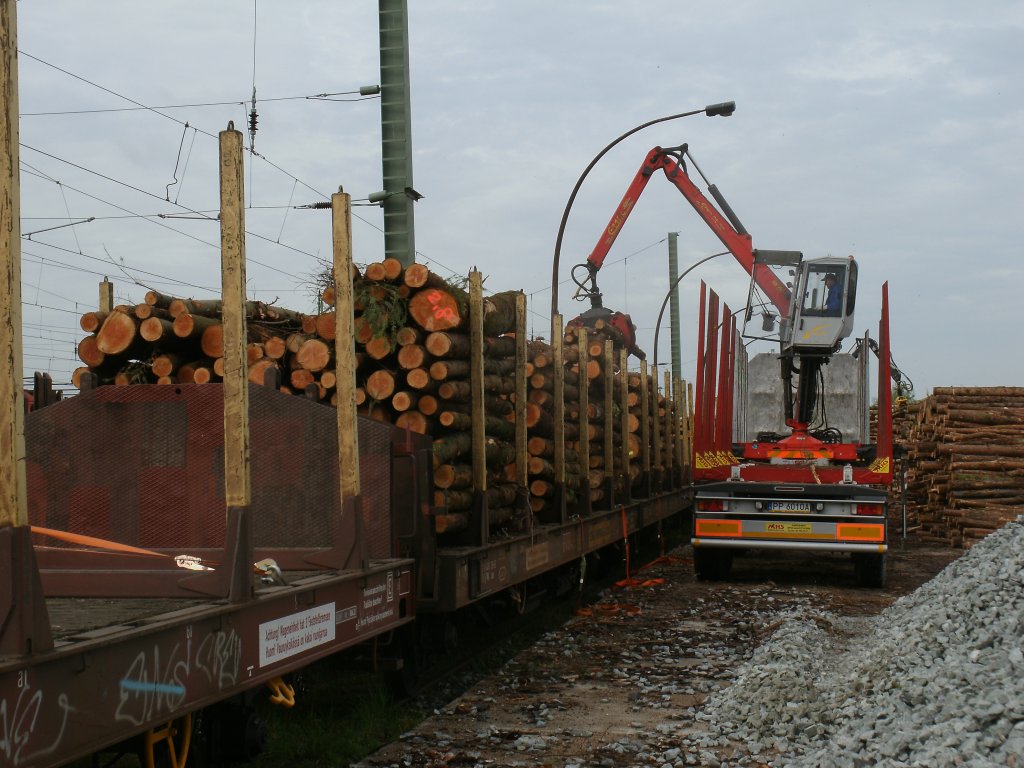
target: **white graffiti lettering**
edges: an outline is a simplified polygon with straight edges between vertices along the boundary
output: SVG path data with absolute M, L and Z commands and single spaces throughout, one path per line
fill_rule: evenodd
M 61 746 L 70 714 L 73 710 L 65 693 L 58 694 L 56 706 L 60 709 L 60 726 L 53 732 L 40 721 L 40 714 L 45 708 L 45 696 L 42 690 L 33 690 L 19 677 L 19 694 L 12 707 L 6 699 L 0 700 L 0 754 L 13 766 L 30 766 L 56 751 Z
M 238 682 L 242 653 L 242 642 L 235 629 L 205 635 L 197 645 L 193 643 L 192 626 L 186 629 L 186 640 L 183 651 L 180 643 L 175 645 L 166 662 L 161 661 L 161 647 L 155 644 L 151 651 L 138 653 L 119 682 L 120 696 L 115 718 L 138 726 L 159 717 L 173 715 L 187 699 L 190 682 L 197 681 L 195 675 L 200 674 L 206 679 L 200 687 L 206 689 L 212 683 L 219 691 L 232 686 Z
M 239 673 L 242 651 L 242 642 L 234 629 L 227 633 L 222 632 L 207 636 L 202 642 L 196 654 L 196 667 L 205 674 L 209 681 L 216 684 L 219 690 L 237 683 Z

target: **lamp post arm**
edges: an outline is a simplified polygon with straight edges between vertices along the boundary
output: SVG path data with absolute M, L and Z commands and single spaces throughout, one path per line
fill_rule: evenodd
M 555 245 L 552 268 L 552 315 L 558 314 L 558 295 L 557 291 L 561 246 L 569 213 L 582 184 L 593 168 L 612 148 L 630 136 L 644 129 L 657 124 L 702 113 L 708 116 L 730 116 L 735 109 L 735 102 L 730 101 L 709 105 L 704 108 L 671 115 L 656 119 L 637 126 L 619 136 L 600 151 L 586 167 L 574 186 L 562 215 Z
M 656 373 L 658 362 L 658 339 L 660 331 L 660 327 L 666 307 L 674 290 L 685 276 L 698 266 L 714 258 L 725 255 L 729 255 L 730 251 L 723 251 L 705 257 L 690 265 L 675 281 L 669 288 L 663 301 L 656 321 L 654 341 L 653 360 L 653 368 Z

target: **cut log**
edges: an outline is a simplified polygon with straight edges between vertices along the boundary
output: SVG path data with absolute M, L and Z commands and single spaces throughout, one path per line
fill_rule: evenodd
M 444 489 L 460 489 L 471 488 L 473 484 L 473 475 L 472 466 L 465 464 L 445 464 L 438 467 L 434 470 L 434 483 L 436 487 Z
M 437 420 L 440 426 L 451 429 L 466 431 L 472 429 L 472 417 L 467 413 L 463 413 L 445 410 L 440 412 L 437 416 Z
M 211 382 L 214 378 L 211 366 L 209 365 L 197 365 L 192 372 L 192 382 L 196 384 L 206 384 Z
M 414 410 L 408 410 L 400 414 L 394 422 L 397 427 L 421 434 L 429 434 L 431 431 L 431 422 L 421 412 Z
M 108 314 L 107 312 L 92 311 L 81 314 L 80 321 L 80 326 L 83 331 L 89 333 L 96 333 L 102 325 Z
M 279 360 L 283 358 L 287 352 L 287 347 L 286 340 L 279 336 L 270 336 L 263 341 L 265 355 L 272 359 Z
M 396 331 L 395 336 L 395 343 L 400 346 L 406 346 L 420 343 L 423 335 L 420 330 L 411 326 L 403 326 Z
M 428 352 L 438 358 L 452 357 L 467 358 L 470 353 L 470 341 L 468 335 L 448 332 L 437 331 L 430 334 L 426 337 L 425 345 Z
M 503 335 L 485 339 L 484 347 L 486 356 L 491 359 L 500 358 L 514 358 L 516 353 L 516 345 L 514 336 L 510 335 Z
M 141 338 L 148 342 L 153 343 L 169 340 L 173 343 L 178 337 L 175 336 L 172 321 L 156 317 L 150 317 L 141 321 L 139 325 L 139 334 Z
M 171 376 L 178 368 L 181 364 L 181 359 L 174 355 L 165 353 L 154 357 L 151 365 L 151 369 L 154 375 L 158 378 Z
M 397 356 L 398 365 L 405 370 L 410 370 L 416 368 L 424 367 L 427 360 L 427 351 L 425 347 L 417 344 L 407 344 L 399 348 Z
M 97 349 L 105 355 L 126 354 L 138 337 L 138 321 L 134 316 L 122 311 L 113 311 L 107 316 L 97 334 Z
M 394 344 L 390 339 L 385 337 L 374 337 L 365 344 L 365 351 L 368 356 L 375 360 L 382 360 L 393 352 Z
M 204 331 L 208 328 L 219 324 L 219 320 L 198 315 L 183 312 L 175 316 L 173 323 L 174 334 L 180 338 L 200 340 Z
M 374 337 L 374 328 L 361 316 L 354 318 L 354 331 L 355 341 L 359 344 L 364 345 Z
M 246 347 L 246 354 L 247 364 L 251 365 L 257 361 L 265 357 L 264 347 L 261 343 L 255 342 L 251 342 Z
M 204 355 L 212 359 L 223 356 L 224 352 L 223 324 L 217 323 L 204 329 L 201 336 L 200 347 Z
M 471 445 L 471 438 L 468 432 L 457 432 L 435 439 L 433 445 L 434 466 L 450 463 L 459 456 L 469 452 Z
M 406 382 L 409 387 L 420 391 L 428 389 L 433 383 L 428 371 L 423 368 L 415 368 L 408 371 L 406 375 Z
M 384 264 L 380 262 L 372 262 L 374 263 L 367 264 L 363 272 L 363 276 L 365 280 L 376 282 L 382 282 L 388 279 Z
M 398 280 L 403 276 L 404 268 L 400 260 L 393 257 L 386 257 L 381 264 L 383 271 L 385 280 L 393 282 Z
M 392 408 L 399 413 L 407 411 L 416 406 L 418 399 L 418 393 L 413 391 L 404 390 L 396 392 L 392 395 L 391 402 Z M 424 413 L 421 409 L 419 413 Z M 425 416 L 429 414 L 422 414 Z
M 294 355 L 297 354 L 303 343 L 309 339 L 314 337 L 314 334 L 292 333 L 285 338 L 285 345 L 287 353 Z
M 135 306 L 133 310 L 135 317 L 141 321 L 154 317 L 172 320 L 169 312 L 165 310 L 143 303 Z
M 438 288 L 430 288 L 418 291 L 409 299 L 408 306 L 409 315 L 420 327 L 429 332 L 452 330 L 462 326 L 468 314 L 468 300 L 466 294 L 452 285 L 444 289 Z
M 437 398 L 432 395 L 424 394 L 419 396 L 416 406 L 420 412 L 427 416 L 433 416 L 439 412 L 439 402 Z
M 71 383 L 74 388 L 81 390 L 82 386 L 83 378 L 88 375 L 90 375 L 94 372 L 87 366 L 82 366 L 75 368 L 71 375 Z
M 312 338 L 304 341 L 295 357 L 296 361 L 301 367 L 314 372 L 319 372 L 328 366 L 331 361 L 331 349 L 322 339 Z
M 364 386 L 368 397 L 373 400 L 378 401 L 384 401 L 391 397 L 395 390 L 395 379 L 393 374 L 385 370 L 377 370 L 370 374 Z
M 336 335 L 336 316 L 335 312 L 327 312 L 315 316 L 314 323 L 314 329 L 316 334 L 323 339 L 330 340 L 334 340 Z
M 315 375 L 310 371 L 304 368 L 296 368 L 291 371 L 289 375 L 289 382 L 291 387 L 299 391 L 304 391 L 307 386 L 316 383 Z
M 145 295 L 144 300 L 146 304 L 164 309 L 168 308 L 173 298 L 172 296 L 166 295 L 150 289 Z
M 450 360 L 440 360 L 433 362 L 430 366 L 429 371 L 431 378 L 437 381 L 445 381 L 450 379 L 463 378 L 470 376 L 471 366 L 469 360 L 459 359 L 454 359 Z
M 444 381 L 438 388 L 438 396 L 446 400 L 450 400 L 460 402 L 469 402 L 472 390 L 469 381 Z
M 483 299 L 483 331 L 486 336 L 495 337 L 515 331 L 516 306 L 518 291 L 507 291 L 493 294 Z
M 444 279 L 429 270 L 424 264 L 418 263 L 413 263 L 405 268 L 403 276 L 403 281 L 406 286 L 413 289 L 427 287 L 447 288 L 448 284 Z
M 268 358 L 262 358 L 248 368 L 247 378 L 249 382 L 261 385 L 265 384 L 265 377 L 268 370 L 279 370 L 278 362 Z

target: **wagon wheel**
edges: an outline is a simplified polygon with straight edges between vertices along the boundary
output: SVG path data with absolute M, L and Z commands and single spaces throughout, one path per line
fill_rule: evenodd
M 193 714 L 189 713 L 184 716 L 171 721 L 163 726 L 152 729 L 144 735 L 140 758 L 144 768 L 185 768 L 192 739 L 193 725 Z

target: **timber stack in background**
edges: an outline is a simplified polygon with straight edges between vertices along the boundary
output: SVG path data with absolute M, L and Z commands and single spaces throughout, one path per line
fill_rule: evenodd
M 1024 387 L 949 387 L 935 389 L 931 395 L 894 412 L 894 438 L 905 449 L 907 519 L 910 536 L 924 542 L 967 548 L 1024 512 Z M 895 510 L 902 498 L 893 498 Z
M 465 528 L 473 502 L 470 311 L 468 292 L 416 263 L 404 268 L 395 258 L 353 270 L 354 332 L 358 410 L 361 414 L 434 437 L 435 506 L 446 511 L 434 517 L 437 533 L 456 533 Z M 690 411 L 683 385 L 679 404 L 660 393 L 654 376 L 626 369 L 626 354 L 612 352 L 615 329 L 591 329 L 588 334 L 570 326 L 562 339 L 564 393 L 565 501 L 571 509 L 583 501 L 599 509 L 612 500 L 648 492 L 652 475 L 683 482 L 688 464 Z M 562 508 L 556 504 L 554 422 L 554 349 L 542 338 L 527 341 L 525 422 L 527 427 L 528 488 L 517 483 L 515 440 L 516 306 L 518 291 L 491 294 L 483 299 L 483 380 L 485 416 L 488 519 L 493 533 L 527 530 L 533 521 L 557 522 Z M 179 298 L 150 291 L 139 306 L 118 306 L 108 313 L 86 312 L 80 326 L 88 334 L 77 347 L 84 366 L 74 371 L 73 384 L 81 389 L 98 384 L 202 384 L 219 382 L 223 375 L 223 337 L 219 302 Z M 249 381 L 336 406 L 334 289 L 328 286 L 321 294 L 325 312 L 309 315 L 258 302 L 247 303 Z

